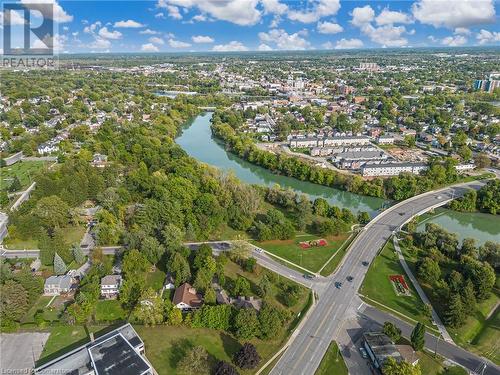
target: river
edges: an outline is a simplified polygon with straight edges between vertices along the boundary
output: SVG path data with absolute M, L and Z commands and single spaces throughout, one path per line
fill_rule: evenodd
M 176 141 L 188 154 L 200 161 L 218 168 L 224 171 L 233 173 L 241 180 L 247 183 L 271 186 L 277 184 L 284 188 L 290 188 L 296 192 L 308 194 L 312 200 L 320 196 L 325 199 L 331 204 L 343 208 L 348 208 L 354 212 L 367 211 L 373 218 L 387 202 L 383 199 L 363 196 L 324 186 L 319 185 L 272 173 L 268 170 L 250 163 L 226 151 L 223 144 L 212 136 L 210 125 L 211 113 L 205 113 L 186 123 Z M 500 218 L 492 215 L 477 213 L 460 213 L 440 208 L 436 215 L 429 218 L 425 222 L 435 222 L 451 232 L 457 233 L 460 239 L 467 237 L 475 238 L 479 244 L 489 240 L 500 243 Z M 425 223 L 418 227 L 423 228 Z

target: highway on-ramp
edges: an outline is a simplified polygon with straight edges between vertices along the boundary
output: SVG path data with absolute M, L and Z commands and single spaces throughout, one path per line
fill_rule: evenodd
M 332 339 L 337 337 L 345 319 L 357 316 L 357 310 L 361 302 L 357 294 L 368 268 L 363 262 L 371 263 L 388 239 L 405 223 L 416 215 L 445 204 L 452 199 L 461 196 L 470 188 L 479 189 L 485 182 L 474 181 L 470 183 L 462 184 L 417 196 L 409 199 L 389 208 L 372 220 L 359 234 L 351 246 L 342 263 L 335 274 L 329 278 L 328 286 L 318 291 L 319 298 L 317 303 L 287 349 L 271 372 L 272 375 L 282 374 L 287 375 L 304 374 L 313 375 L 318 367 Z M 340 288 L 335 287 L 338 282 L 344 285 Z M 353 277 L 351 282 L 346 280 L 348 276 Z

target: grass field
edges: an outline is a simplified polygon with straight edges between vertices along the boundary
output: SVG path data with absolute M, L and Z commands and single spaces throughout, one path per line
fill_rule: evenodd
M 120 302 L 117 300 L 101 300 L 97 303 L 94 314 L 96 321 L 103 322 L 109 321 L 123 320 L 127 318 L 127 313 L 123 309 Z
M 352 241 L 355 239 L 356 235 L 352 234 L 341 246 L 333 258 L 328 262 L 320 273 L 321 275 L 326 277 L 335 272 L 340 263 L 346 254 Z
M 148 272 L 146 276 L 146 287 L 150 287 L 154 290 L 158 292 L 163 286 L 165 280 L 166 274 L 162 271 L 158 269 L 157 269 L 153 272 Z
M 336 342 L 332 341 L 319 366 L 315 373 L 317 375 L 348 375 L 348 370 L 343 358 L 339 350 L 338 346 Z
M 17 176 L 20 181 L 23 188 L 27 187 L 33 182 L 34 178 L 38 173 L 42 171 L 44 167 L 48 165 L 48 163 L 43 161 L 21 161 L 9 166 L 5 166 L 0 169 L 1 179 L 1 183 L 2 187 L 7 187 L 11 184 L 14 177 Z
M 308 235 L 297 237 L 292 240 L 282 240 L 264 241 L 260 242 L 254 241 L 253 243 L 258 246 L 271 253 L 290 261 L 313 272 L 317 272 L 340 247 L 348 237 L 348 234 L 332 237 L 324 237 L 328 242 L 328 246 L 318 247 L 314 247 L 307 249 L 302 249 L 299 245 L 300 242 L 305 241 L 316 240 L 322 238 L 314 235 Z
M 13 237 L 7 236 L 4 240 L 4 244 L 7 249 L 34 249 L 38 248 L 38 241 L 31 238 L 24 240 Z M 72 226 L 63 229 L 63 233 L 65 240 L 68 244 L 79 243 L 84 235 L 86 229 L 82 226 Z
M 393 309 L 410 318 L 424 323 L 431 328 L 434 328 L 428 318 L 422 313 L 423 309 L 423 304 L 412 284 L 402 268 L 396 255 L 392 241 L 389 241 L 384 247 L 381 252 L 374 260 L 363 282 L 360 292 L 367 297 Z M 395 291 L 393 286 L 389 279 L 389 275 L 402 274 L 410 287 L 411 296 L 398 296 Z

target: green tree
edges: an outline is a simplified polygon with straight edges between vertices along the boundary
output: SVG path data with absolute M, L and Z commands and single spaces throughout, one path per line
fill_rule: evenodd
M 264 303 L 258 317 L 260 325 L 260 335 L 262 339 L 271 339 L 279 336 L 282 329 L 282 320 L 280 312 L 274 307 L 269 304 Z
M 171 308 L 167 315 L 167 323 L 170 325 L 174 326 L 178 326 L 182 324 L 183 319 L 181 310 L 177 308 L 173 307 L 174 308 Z
M 243 369 L 252 369 L 256 368 L 259 364 L 261 359 L 254 345 L 250 343 L 245 343 L 239 351 L 235 354 L 234 359 L 234 363 L 239 367 Z
M 383 329 L 383 333 L 390 337 L 393 342 L 398 342 L 401 337 L 401 330 L 391 322 L 384 322 Z
M 163 301 L 152 288 L 147 288 L 141 296 L 139 302 L 136 306 L 133 311 L 133 317 L 138 321 L 143 324 L 147 326 L 154 326 L 163 322 Z
M 139 280 L 144 279 L 145 273 L 149 270 L 150 265 L 145 255 L 141 253 L 137 249 L 133 249 L 126 252 L 123 257 L 122 266 L 122 270 L 124 274 L 127 279 L 132 279 Z
M 432 285 L 436 283 L 440 279 L 441 275 L 441 271 L 438 263 L 429 257 L 425 257 L 422 261 L 418 263 L 417 268 L 417 274 L 420 279 L 426 283 Z
M 415 327 L 412 332 L 411 335 L 411 344 L 415 351 L 422 351 L 424 347 L 425 341 L 425 325 L 419 322 Z
M 238 276 L 235 282 L 233 290 L 233 294 L 236 296 L 248 296 L 250 293 L 250 285 L 249 281 L 245 278 L 241 276 Z
M 61 275 L 65 274 L 67 270 L 67 266 L 66 265 L 62 258 L 56 253 L 55 253 L 53 262 L 54 266 L 54 271 L 57 275 Z
M 203 347 L 199 346 L 195 346 L 187 352 L 185 356 L 180 360 L 177 366 L 178 373 L 189 375 L 194 374 L 199 374 L 201 375 L 210 373 L 209 358 L 208 353 Z
M 258 333 L 259 328 L 259 324 L 256 311 L 252 308 L 243 308 L 238 310 L 234 319 L 234 327 L 233 327 L 235 335 L 240 339 L 244 339 L 246 340 L 254 338 Z
M 28 310 L 28 293 L 22 286 L 22 285 L 12 280 L 8 280 L 2 285 L 0 285 L 0 316 L 2 320 L 15 321 L 19 320 Z M 4 325 L 5 321 L 1 323 Z
M 383 367 L 383 371 L 384 375 L 422 375 L 421 370 L 419 365 L 413 365 L 405 361 L 398 362 L 392 357 L 388 357 L 386 361 L 384 361 Z
M 457 327 L 461 326 L 465 322 L 466 316 L 466 312 L 461 296 L 457 293 L 453 293 L 450 297 L 445 315 L 445 323 L 452 327 Z
M 175 286 L 177 287 L 183 283 L 189 280 L 191 276 L 191 272 L 189 267 L 189 263 L 187 261 L 179 252 L 175 252 L 170 259 L 168 268 L 172 274 L 175 280 Z
M 18 177 L 19 176 L 14 176 L 13 180 L 9 187 L 9 192 L 16 192 L 21 190 L 22 189 L 22 185 Z
M 51 195 L 53 196 L 44 197 L 39 200 L 36 204 L 33 214 L 40 219 L 45 226 L 50 229 L 64 227 L 68 224 L 69 220 L 69 205 L 56 195 Z

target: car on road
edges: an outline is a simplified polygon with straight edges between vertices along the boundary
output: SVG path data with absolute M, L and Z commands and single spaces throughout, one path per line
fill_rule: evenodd
M 362 357 L 362 358 L 367 359 L 368 357 L 368 355 L 366 349 L 362 347 L 359 347 L 359 351 Z
M 399 214 L 400 216 L 404 216 L 405 214 L 405 212 L 400 212 Z
M 262 253 L 263 251 L 264 250 L 260 248 L 256 248 L 256 250 L 258 253 Z
M 305 279 L 309 279 L 310 280 L 315 278 L 315 276 L 310 274 L 304 274 L 303 276 Z
M 352 282 L 353 278 L 352 276 L 347 276 L 347 278 L 346 278 L 348 282 Z
M 362 265 L 366 267 L 367 265 L 368 267 L 369 263 L 368 261 L 364 261 L 363 260 Z
M 339 289 L 342 287 L 342 282 L 335 282 L 335 286 L 338 290 Z
M 442 199 L 442 197 L 443 196 L 440 195 L 436 196 L 436 199 Z

